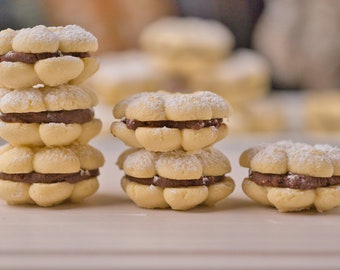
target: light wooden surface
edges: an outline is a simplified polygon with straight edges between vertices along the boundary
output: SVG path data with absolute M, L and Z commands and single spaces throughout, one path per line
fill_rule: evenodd
M 173 269 L 340 269 L 340 208 L 324 213 L 309 211 L 298 213 L 280 213 L 275 209 L 262 207 L 252 202 L 242 193 L 240 185 L 248 170 L 238 167 L 238 158 L 241 152 L 247 148 L 261 142 L 275 141 L 279 139 L 292 139 L 301 141 L 339 143 L 338 137 L 329 139 L 287 134 L 275 136 L 254 135 L 230 136 L 215 146 L 225 153 L 231 161 L 233 169 L 231 175 L 237 186 L 230 197 L 211 208 L 201 207 L 185 212 L 166 210 L 152 210 L 140 209 L 127 199 L 120 187 L 120 179 L 123 174 L 115 165 L 118 155 L 127 147 L 111 136 L 108 132 L 104 132 L 90 143 L 104 153 L 106 161 L 99 178 L 101 185 L 98 193 L 81 204 L 67 204 L 47 209 L 31 206 L 8 206 L 0 201 L 0 269 Z

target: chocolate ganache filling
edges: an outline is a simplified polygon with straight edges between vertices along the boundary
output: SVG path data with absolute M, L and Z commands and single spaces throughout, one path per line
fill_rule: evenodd
M 216 183 L 222 181 L 225 177 L 224 175 L 218 176 L 204 176 L 199 179 L 177 180 L 161 177 L 159 176 L 155 176 L 151 178 L 139 178 L 127 175 L 124 176 L 129 180 L 140 184 L 147 185 L 152 185 L 164 188 L 190 187 L 191 186 L 208 186 Z
M 70 124 L 72 123 L 83 124 L 92 120 L 94 116 L 94 111 L 91 109 L 79 109 L 75 110 L 49 111 L 38 112 L 18 113 L 0 113 L 0 121 L 11 123 L 15 122 L 24 123 L 59 123 Z
M 4 61 L 13 62 L 20 62 L 28 64 L 33 64 L 40 60 L 55 57 L 68 56 L 66 55 L 82 58 L 90 57 L 90 54 L 87 52 L 67 52 L 67 53 L 59 51 L 51 53 L 52 52 L 36 53 L 29 53 L 10 51 L 5 54 L 1 55 L 0 56 L 0 62 Z
M 161 128 L 163 127 L 181 129 L 193 129 L 198 130 L 207 127 L 213 126 L 217 128 L 221 126 L 223 122 L 223 118 L 217 118 L 206 120 L 199 120 L 177 121 L 166 120 L 156 121 L 140 121 L 135 119 L 131 119 L 123 118 L 121 121 L 126 124 L 127 128 L 134 130 L 135 130 L 140 127 Z
M 9 174 L 0 172 L 0 179 L 23 183 L 48 183 L 46 184 L 62 182 L 75 183 L 95 177 L 99 175 L 99 169 L 90 170 L 86 170 L 82 169 L 78 172 L 72 173 L 44 174 L 35 172 L 18 174 Z
M 249 179 L 256 183 L 258 185 L 272 187 L 280 187 L 296 189 L 303 190 L 314 189 L 320 187 L 325 187 L 340 184 L 340 176 L 324 177 L 316 177 L 305 175 L 289 173 L 285 174 L 267 174 L 251 171 L 249 175 Z

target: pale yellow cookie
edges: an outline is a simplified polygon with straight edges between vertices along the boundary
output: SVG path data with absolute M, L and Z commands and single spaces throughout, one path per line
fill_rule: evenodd
M 26 88 L 42 83 L 48 86 L 55 86 L 67 83 L 75 83 L 79 84 L 95 73 L 98 69 L 99 65 L 97 60 L 91 57 L 89 53 L 97 50 L 98 46 L 97 40 L 93 35 L 77 25 L 68 25 L 64 27 L 47 27 L 43 25 L 39 25 L 31 28 L 25 28 L 15 31 L 11 29 L 5 29 L 0 32 L 0 85 L 11 89 Z
M 61 85 L 56 87 L 28 88 L 6 92 L 2 97 L 0 101 L 0 109 L 2 113 L 19 113 L 32 112 L 53 111 L 68 110 L 87 109 L 93 106 L 96 102 L 93 98 L 88 89 L 84 89 L 79 86 L 71 85 Z
M 233 192 L 235 185 L 233 179 L 224 175 L 231 171 L 230 162 L 222 153 L 215 149 L 211 148 L 207 148 L 191 153 L 183 151 L 159 152 L 150 152 L 144 149 L 139 150 L 135 149 L 130 149 L 121 154 L 117 162 L 119 168 L 124 170 L 125 175 L 122 179 L 121 184 L 128 197 L 140 207 L 145 208 L 163 208 L 170 207 L 175 210 L 187 210 L 195 207 L 201 204 L 211 206 L 223 199 Z
M 82 124 L 45 123 L 10 123 L 0 122 L 0 137 L 14 145 L 33 145 L 40 146 L 44 145 L 49 146 L 57 146 L 68 145 L 74 142 L 78 142 L 81 144 L 86 144 L 100 132 L 102 125 L 100 119 L 94 119 L 89 122 Z
M 57 87 L 32 88 L 9 91 L 3 91 L 0 103 L 0 111 L 2 112 L 0 124 L 0 137 L 14 145 L 45 145 L 50 146 L 67 145 L 76 141 L 82 144 L 86 144 L 95 136 L 100 132 L 102 125 L 99 119 L 94 118 L 94 113 L 92 108 L 97 102 L 95 95 L 88 89 L 84 89 L 78 86 L 70 85 L 61 85 Z M 16 118 L 11 118 L 14 113 Z M 40 113 L 44 114 L 43 118 Z
M 82 73 L 84 68 L 84 64 L 82 60 L 76 57 L 70 56 L 63 56 L 57 57 L 49 58 L 37 61 L 34 66 L 34 69 L 37 74 L 38 78 L 41 80 L 44 85 L 52 86 L 56 86 L 70 81 L 78 77 Z
M 0 85 L 7 88 L 12 89 L 18 89 L 28 87 L 42 83 L 42 82 L 37 75 L 34 69 L 34 65 L 18 62 L 10 62 L 4 61 L 0 63 Z
M 163 77 L 157 69 L 152 64 L 149 58 L 145 53 L 131 50 L 131 51 L 118 52 L 105 54 L 100 57 L 101 66 L 99 71 L 92 77 L 89 80 L 94 89 L 98 94 L 101 100 L 107 104 L 114 105 L 123 99 L 142 91 L 144 92 L 155 91 L 160 89 L 163 84 Z
M 0 32 L 0 55 L 2 55 L 12 50 L 12 41 L 16 33 L 15 34 L 15 30 L 8 28 L 1 31 Z
M 243 190 L 248 197 L 261 204 L 266 205 L 275 206 L 280 212 L 299 211 L 315 207 L 317 211 L 321 212 L 331 209 L 340 205 L 340 150 L 338 147 L 329 145 L 311 145 L 303 143 L 294 143 L 290 141 L 281 141 L 276 143 L 259 145 L 251 148 L 244 151 L 240 157 L 240 165 L 250 169 L 249 178 L 245 178 L 242 185 Z
M 234 106 L 244 105 L 266 96 L 270 90 L 270 85 L 271 77 L 269 64 L 264 57 L 251 50 L 244 49 L 237 50 L 229 57 L 220 62 L 214 67 L 206 71 L 198 72 L 191 76 L 188 82 L 189 89 L 212 89 L 213 91 L 227 100 Z
M 102 166 L 104 162 L 104 157 L 98 150 L 88 145 L 75 145 L 59 147 L 15 147 L 8 144 L 0 147 L 0 197 L 5 200 L 8 204 L 35 204 L 45 207 L 59 204 L 67 200 L 74 202 L 80 202 L 97 191 L 99 184 L 97 178 L 99 173 L 98 168 Z
M 147 26 L 141 33 L 140 40 L 141 47 L 152 56 L 156 66 L 164 71 L 172 74 L 189 75 L 202 70 L 206 70 L 228 55 L 234 45 L 234 37 L 227 27 L 217 21 L 191 17 L 167 17 L 154 22 Z
M 306 130 L 310 132 L 319 133 L 323 133 L 328 134 L 330 133 L 339 134 L 340 130 L 340 105 L 340 93 L 339 89 L 332 90 L 326 89 L 321 90 L 323 91 L 308 91 L 303 97 L 302 112 Z
M 77 25 L 67 25 L 64 27 L 49 27 L 49 31 L 50 30 L 58 37 L 59 41 L 59 50 L 63 52 L 93 52 L 97 51 L 98 47 L 98 42 L 95 36 L 81 27 Z
M 156 151 L 165 152 L 183 148 L 185 151 L 194 151 L 211 145 L 224 138 L 227 134 L 227 130 L 226 119 L 230 116 L 231 112 L 230 107 L 226 101 L 214 93 L 207 91 L 196 92 L 188 94 L 174 93 L 170 93 L 163 91 L 149 93 L 142 93 L 134 95 L 118 103 L 113 110 L 114 117 L 122 120 L 113 122 L 111 126 L 111 133 L 129 146 L 134 147 L 142 147 L 150 151 Z

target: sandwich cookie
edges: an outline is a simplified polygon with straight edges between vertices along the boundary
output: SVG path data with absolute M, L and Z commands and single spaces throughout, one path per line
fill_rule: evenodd
M 91 57 L 90 53 L 96 51 L 98 47 L 98 43 L 96 37 L 79 26 L 75 25 L 71 25 L 56 27 L 47 27 L 43 25 L 39 25 L 31 28 L 24 28 L 19 30 L 7 29 L 0 31 L 0 86 L 11 89 L 27 88 L 39 84 L 54 86 L 67 83 L 78 84 L 85 80 L 97 71 L 99 67 L 99 63 L 96 58 Z
M 243 190 L 245 194 L 255 201 L 261 204 L 275 207 L 281 212 L 298 211 L 308 209 L 314 206 L 318 212 L 322 212 L 331 209 L 340 205 L 340 150 L 337 146 L 323 145 L 311 145 L 303 143 L 294 143 L 290 141 L 282 141 L 272 144 L 264 144 L 250 148 L 242 153 L 239 160 L 241 166 L 249 168 L 249 177 L 245 178 L 242 185 Z
M 150 152 L 143 149 L 137 149 L 133 148 L 122 153 L 117 162 L 120 169 L 124 170 L 125 174 L 121 181 L 122 187 L 130 199 L 136 203 L 139 207 L 146 208 L 166 208 L 170 207 L 175 210 L 187 210 L 195 207 L 201 204 L 210 206 L 227 197 L 234 189 L 235 185 L 233 179 L 225 175 L 231 171 L 230 161 L 219 151 L 212 148 L 203 149 L 193 153 L 190 153 L 180 150 L 168 152 Z
M 39 145 L 54 146 L 67 145 L 73 142 L 82 144 L 86 144 L 95 136 L 100 132 L 102 123 L 99 119 L 94 118 L 94 112 L 92 107 L 97 104 L 97 98 L 91 90 L 73 85 L 62 85 L 55 87 L 30 88 L 17 90 L 11 90 L 0 87 L 0 136 L 11 144 L 16 145 Z
M 235 42 L 234 36 L 228 28 L 218 21 L 191 17 L 165 17 L 150 24 L 144 28 L 140 36 L 140 44 L 144 51 L 150 54 L 156 66 L 161 70 L 171 75 L 175 75 L 187 77 L 192 75 L 199 71 L 207 70 L 226 57 L 230 54 Z
M 165 152 L 180 149 L 187 151 L 192 151 L 207 147 L 215 143 L 224 138 L 227 134 L 227 130 L 226 119 L 231 115 L 231 109 L 228 103 L 221 97 L 209 91 L 200 91 L 188 94 L 178 93 L 171 93 L 163 91 L 156 92 L 145 92 L 134 95 L 120 102 L 113 108 L 113 116 L 121 121 L 114 121 L 111 126 L 111 132 L 114 136 L 123 141 L 126 145 L 137 148 L 144 148 L 149 151 L 156 151 Z
M 40 206 L 46 207 L 59 204 L 67 200 L 74 202 L 80 202 L 97 191 L 99 185 L 97 178 L 99 174 L 99 169 L 104 163 L 104 157 L 99 151 L 88 145 L 75 145 L 56 147 L 36 147 L 14 146 L 7 144 L 0 148 L 0 197 L 5 200 L 8 204 L 36 204 Z

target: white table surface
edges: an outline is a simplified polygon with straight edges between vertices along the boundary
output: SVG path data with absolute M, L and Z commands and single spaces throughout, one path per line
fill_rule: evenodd
M 34 206 L 9 206 L 0 201 L 0 269 L 174 269 L 340 269 L 340 207 L 324 213 L 309 211 L 297 213 L 279 213 L 276 209 L 263 207 L 254 203 L 243 194 L 240 187 L 242 180 L 247 174 L 247 170 L 238 166 L 238 157 L 243 150 L 258 143 L 287 139 L 311 142 L 320 142 L 339 143 L 338 137 L 324 138 L 287 134 L 274 135 L 230 136 L 216 145 L 231 161 L 233 169 L 231 175 L 237 186 L 234 192 L 226 199 L 213 207 L 200 207 L 185 212 L 169 210 L 150 210 L 138 208 L 125 195 L 120 186 L 120 179 L 123 174 L 115 165 L 117 156 L 128 147 L 104 131 L 90 143 L 105 154 L 106 162 L 99 177 L 100 189 L 95 195 L 81 204 L 65 204 L 51 208 L 42 208 Z

